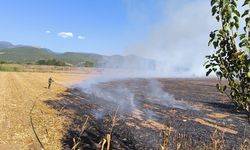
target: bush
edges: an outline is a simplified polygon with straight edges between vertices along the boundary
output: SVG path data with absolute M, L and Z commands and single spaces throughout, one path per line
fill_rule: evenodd
M 213 72 L 217 75 L 219 83 L 216 86 L 219 91 L 226 94 L 233 102 L 237 110 L 244 110 L 248 112 L 248 116 L 250 119 L 250 69 L 249 71 L 250 63 L 250 13 L 249 8 L 250 4 L 250 0 L 243 0 L 244 4 L 241 6 L 243 10 L 242 14 L 240 13 L 237 0 L 211 0 L 212 11 L 212 15 L 216 17 L 217 21 L 221 23 L 221 28 L 218 29 L 210 33 L 210 38 L 209 45 L 213 44 L 214 49 L 216 50 L 212 55 L 206 56 L 208 60 L 205 67 L 208 69 L 207 76 L 212 72 Z M 227 84 L 223 84 L 220 80 L 225 79 L 227 80 Z M 242 29 L 243 33 L 238 33 L 239 29 Z M 241 25 L 240 22 L 244 22 Z
M 6 64 L 6 62 L 4 61 L 0 61 L 0 64 Z
M 35 63 L 38 65 L 46 65 L 61 66 L 66 66 L 68 65 L 64 62 L 60 60 L 52 59 L 48 59 L 50 60 L 39 60 Z
M 87 67 L 94 67 L 94 62 L 89 61 L 85 61 L 85 62 L 84 66 Z

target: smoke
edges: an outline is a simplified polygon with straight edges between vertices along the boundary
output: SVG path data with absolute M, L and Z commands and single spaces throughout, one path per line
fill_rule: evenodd
M 133 54 L 144 57 L 156 60 L 156 73 L 164 76 L 177 77 L 181 77 L 204 76 L 205 71 L 203 65 L 205 61 L 205 55 L 209 54 L 211 51 L 207 45 L 209 38 L 209 32 L 216 28 L 216 23 L 215 19 L 211 15 L 211 10 L 209 1 L 201 1 L 195 0 L 191 1 L 169 0 L 164 1 L 160 0 L 158 1 L 154 1 L 156 4 L 154 6 L 162 10 L 158 10 L 162 13 L 162 17 L 155 23 L 151 26 L 145 38 L 143 38 L 139 41 L 134 41 L 133 44 L 129 45 L 125 53 L 128 54 Z M 128 0 L 125 2 L 128 3 L 130 9 L 128 9 L 129 16 L 133 16 L 133 13 L 135 13 L 134 19 L 138 16 L 144 16 L 137 14 L 141 11 L 139 9 L 135 12 L 130 10 L 132 8 L 140 8 L 139 6 L 145 6 L 145 2 L 151 3 L 151 0 L 142 1 L 140 0 L 135 2 Z M 151 6 L 147 6 L 149 10 L 152 5 Z M 145 11 L 145 8 L 141 9 Z
M 182 101 L 177 101 L 174 96 L 163 90 L 160 82 L 154 77 L 186 77 L 203 76 L 205 72 L 203 66 L 205 55 L 209 54 L 211 51 L 207 45 L 209 38 L 209 34 L 216 26 L 215 21 L 211 15 L 209 1 L 201 1 L 195 0 L 191 1 L 169 0 L 137 0 L 123 0 L 128 7 L 128 15 L 133 23 L 142 27 L 144 24 L 147 34 L 140 39 L 135 39 L 128 47 L 123 54 L 130 55 L 125 57 L 115 56 L 107 57 L 101 67 L 110 68 L 114 69 L 105 69 L 102 75 L 91 80 L 84 81 L 74 86 L 84 93 L 109 102 L 119 105 L 123 110 L 130 111 L 138 108 L 140 101 L 156 104 L 163 105 L 167 107 L 187 110 L 195 110 L 193 107 Z M 132 78 L 148 78 L 145 82 L 138 79 L 133 79 L 132 83 L 124 84 L 124 81 Z M 151 111 L 145 109 L 145 113 L 150 119 L 156 115 Z M 102 112 L 98 111 L 93 113 L 98 118 L 104 116 Z M 153 17 L 160 16 L 157 18 Z
M 131 111 L 135 109 L 140 105 L 145 102 L 161 105 L 172 108 L 177 108 L 185 110 L 189 109 L 196 110 L 184 102 L 175 100 L 174 96 L 166 92 L 162 89 L 162 86 L 159 81 L 153 78 L 143 79 L 136 78 L 128 79 L 128 77 L 120 78 L 106 78 L 100 77 L 89 80 L 83 81 L 75 86 L 75 88 L 80 89 L 84 93 L 91 96 L 93 98 L 92 100 L 94 103 L 94 99 L 98 99 L 104 102 L 107 101 L 119 106 L 122 111 Z M 94 112 L 94 115 L 98 117 L 101 112 Z

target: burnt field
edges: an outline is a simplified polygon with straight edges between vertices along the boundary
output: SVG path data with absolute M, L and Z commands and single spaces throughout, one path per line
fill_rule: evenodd
M 220 139 L 220 143 L 224 149 L 230 149 L 234 148 L 238 149 L 245 139 L 250 138 L 250 126 L 244 113 L 235 112 L 233 106 L 225 95 L 220 94 L 215 88 L 216 80 L 208 80 L 202 79 L 128 79 L 97 83 L 86 86 L 82 86 L 84 83 L 77 85 L 73 88 L 68 90 L 66 94 L 60 95 L 60 100 L 49 100 L 45 102 L 59 111 L 61 116 L 70 123 L 66 127 L 67 130 L 62 141 L 65 149 L 70 149 L 74 146 L 81 149 L 100 149 L 103 140 L 107 134 L 111 133 L 111 149 L 160 149 L 163 142 L 169 142 L 168 147 L 175 150 L 179 145 L 179 149 L 201 149 L 211 144 L 213 138 Z

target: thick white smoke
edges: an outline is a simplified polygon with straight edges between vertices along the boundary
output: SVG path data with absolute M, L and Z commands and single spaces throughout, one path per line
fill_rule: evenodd
M 114 69 L 106 69 L 100 77 L 81 83 L 75 86 L 80 89 L 85 93 L 99 97 L 111 102 L 113 102 L 125 108 L 136 108 L 136 96 L 137 92 L 132 90 L 128 85 L 119 85 L 114 89 L 108 87 L 102 88 L 99 83 L 106 84 L 105 82 L 130 78 L 141 77 L 149 78 L 150 82 L 145 85 L 146 89 L 141 89 L 144 95 L 149 101 L 170 107 L 182 109 L 194 109 L 186 103 L 175 100 L 174 95 L 172 95 L 163 90 L 160 83 L 156 79 L 152 79 L 152 77 L 186 77 L 203 76 L 205 72 L 203 65 L 205 61 L 205 55 L 209 54 L 211 51 L 207 44 L 209 37 L 209 33 L 216 27 L 216 22 L 211 15 L 209 1 L 200 1 L 196 0 L 190 1 L 186 1 L 184 6 L 180 0 L 173 1 L 175 0 L 137 0 L 124 0 L 129 7 L 128 12 L 130 17 L 142 25 L 144 21 L 149 33 L 142 39 L 137 39 L 127 47 L 124 54 L 133 54 L 142 57 L 129 56 L 125 59 L 121 57 L 117 57 L 109 58 L 105 65 Z M 161 14 L 155 24 L 150 24 L 150 16 L 147 16 L 148 11 L 147 10 L 154 6 L 145 4 L 146 1 L 155 5 L 154 9 L 160 9 Z M 142 83 L 134 81 L 133 86 L 136 86 Z M 102 116 L 101 113 L 94 113 L 97 117 Z M 150 111 L 148 111 L 149 116 L 152 116 Z M 148 60 L 140 57 L 149 58 Z M 155 61 L 153 66 L 152 60 Z
M 94 78 L 93 80 L 87 80 L 74 86 L 79 89 L 86 94 L 111 102 L 120 106 L 121 109 L 129 110 L 133 110 L 137 108 L 136 102 L 139 100 L 148 101 L 153 103 L 167 106 L 167 107 L 183 109 L 191 109 L 196 110 L 184 102 L 178 101 L 175 100 L 174 96 L 164 91 L 160 82 L 152 78 L 148 78 L 147 80 L 141 79 L 135 78 L 137 79 L 129 79 L 131 83 L 126 83 L 129 77 L 119 78 L 109 78 L 105 77 Z M 143 98 L 137 98 L 138 95 L 143 95 Z M 100 116 L 100 113 L 93 113 L 97 116 Z M 114 81 L 119 83 L 111 83 Z
M 156 68 L 157 73 L 164 76 L 177 77 L 181 77 L 204 76 L 205 71 L 203 67 L 205 60 L 205 55 L 209 54 L 211 51 L 207 45 L 209 38 L 209 32 L 215 29 L 216 23 L 215 19 L 211 15 L 210 2 L 201 0 L 186 1 L 184 2 L 180 0 L 165 0 L 153 1 L 162 5 L 159 9 L 162 9 L 163 15 L 161 19 L 156 24 L 152 25 L 146 37 L 140 41 L 135 41 L 133 45 L 132 43 L 125 52 L 128 54 L 133 54 L 144 57 L 153 59 L 157 61 Z M 134 1 L 128 0 L 127 2 L 131 8 L 136 8 L 136 6 L 130 6 L 133 5 L 141 5 L 146 1 Z M 128 13 L 131 17 L 133 15 L 133 11 Z M 134 14 L 138 16 L 139 10 Z M 181 4 L 185 2 L 185 5 Z

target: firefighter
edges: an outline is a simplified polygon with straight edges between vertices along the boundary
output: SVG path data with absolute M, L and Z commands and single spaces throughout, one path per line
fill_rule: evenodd
M 54 83 L 54 80 L 50 77 L 48 80 L 48 88 L 49 90 L 53 81 Z

